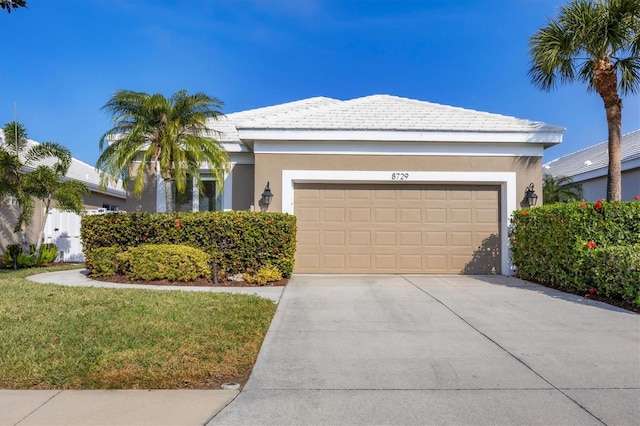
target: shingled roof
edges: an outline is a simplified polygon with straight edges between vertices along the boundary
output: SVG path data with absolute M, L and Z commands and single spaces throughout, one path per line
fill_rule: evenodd
M 566 129 L 556 126 L 551 126 L 541 122 L 467 109 L 389 95 L 373 95 L 344 101 L 322 97 L 317 97 L 289 103 L 230 114 L 220 120 L 209 124 L 220 132 L 220 142 L 240 142 L 239 130 L 301 130 L 378 131 L 428 132 L 484 132 L 523 133 L 540 132 L 561 133 Z
M 115 184 L 109 184 L 104 192 L 99 187 L 99 173 L 94 167 L 75 158 L 72 158 L 72 161 L 68 171 L 64 178 L 66 181 L 71 179 L 84 182 L 88 186 L 90 190 L 97 192 L 103 192 L 109 195 L 124 199 L 126 198 L 125 192 L 122 188 L 122 184 L 120 180 Z M 39 164 L 50 166 L 55 163 L 55 159 L 47 158 L 42 160 Z M 4 143 L 4 133 L 0 128 L 0 143 Z M 27 143 L 31 146 L 39 143 L 28 138 Z
M 553 176 L 563 176 L 572 177 L 601 169 L 606 169 L 608 166 L 608 142 L 605 141 L 589 147 L 553 160 L 543 165 L 544 172 Z M 640 129 L 622 136 L 621 148 L 623 169 L 625 168 L 625 163 L 629 163 L 634 160 L 640 160 Z

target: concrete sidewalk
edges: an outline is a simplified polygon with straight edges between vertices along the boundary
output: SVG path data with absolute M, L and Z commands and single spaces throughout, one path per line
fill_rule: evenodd
M 108 390 L 22 391 L 0 390 L 0 425 L 16 425 L 25 426 L 40 425 L 44 426 L 63 425 L 131 425 L 203 425 L 238 395 L 239 391 L 235 390 Z
M 208 425 L 353 424 L 451 424 L 638 425 L 640 420 L 640 315 L 512 278 L 504 277 L 426 276 L 294 276 L 284 294 L 250 378 L 240 395 L 211 421 Z
M 169 286 L 149 285 L 118 283 L 112 283 L 94 280 L 87 276 L 87 271 L 83 269 L 52 272 L 33 275 L 27 277 L 28 280 L 45 284 L 48 283 L 68 286 L 79 287 L 118 288 L 170 291 L 168 290 L 207 292 L 223 292 L 239 294 L 253 294 L 278 302 L 285 288 L 284 286 L 246 287 L 217 287 L 213 286 L 209 287 L 193 286 Z

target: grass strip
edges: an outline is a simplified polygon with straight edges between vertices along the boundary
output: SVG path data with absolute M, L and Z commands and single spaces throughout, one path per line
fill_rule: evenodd
M 37 284 L 24 279 L 30 274 L 63 269 L 59 267 L 33 270 L 0 271 L 0 389 L 142 389 L 215 388 L 226 381 L 243 381 L 250 372 L 276 308 L 273 302 L 256 296 L 216 293 L 119 289 L 81 288 Z

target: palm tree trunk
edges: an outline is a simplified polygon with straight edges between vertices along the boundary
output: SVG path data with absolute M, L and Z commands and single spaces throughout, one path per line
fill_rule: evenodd
M 622 138 L 621 121 L 621 103 L 610 106 L 606 108 L 608 131 L 608 143 L 609 157 L 607 181 L 607 201 L 621 201 L 621 163 L 622 159 L 621 152 L 621 142 Z
M 622 130 L 621 126 L 622 116 L 622 100 L 619 98 L 617 90 L 617 74 L 609 58 L 605 58 L 597 61 L 596 60 L 594 72 L 594 87 L 601 97 L 603 101 L 606 113 L 608 129 L 608 144 L 609 156 L 607 186 L 607 201 L 617 201 L 621 200 L 621 150 Z
M 164 179 L 166 207 L 166 212 L 169 213 L 173 213 L 174 209 L 174 203 L 172 187 L 172 183 L 171 179 Z

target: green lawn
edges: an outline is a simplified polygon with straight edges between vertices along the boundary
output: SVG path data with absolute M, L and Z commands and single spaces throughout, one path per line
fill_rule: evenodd
M 244 381 L 253 365 L 276 308 L 272 301 L 255 296 L 193 292 L 86 288 L 77 288 L 33 283 L 23 278 L 30 274 L 62 269 L 60 268 L 12 271 L 0 270 L 0 389 L 105 389 L 110 388 L 137 389 L 214 388 L 227 381 Z

